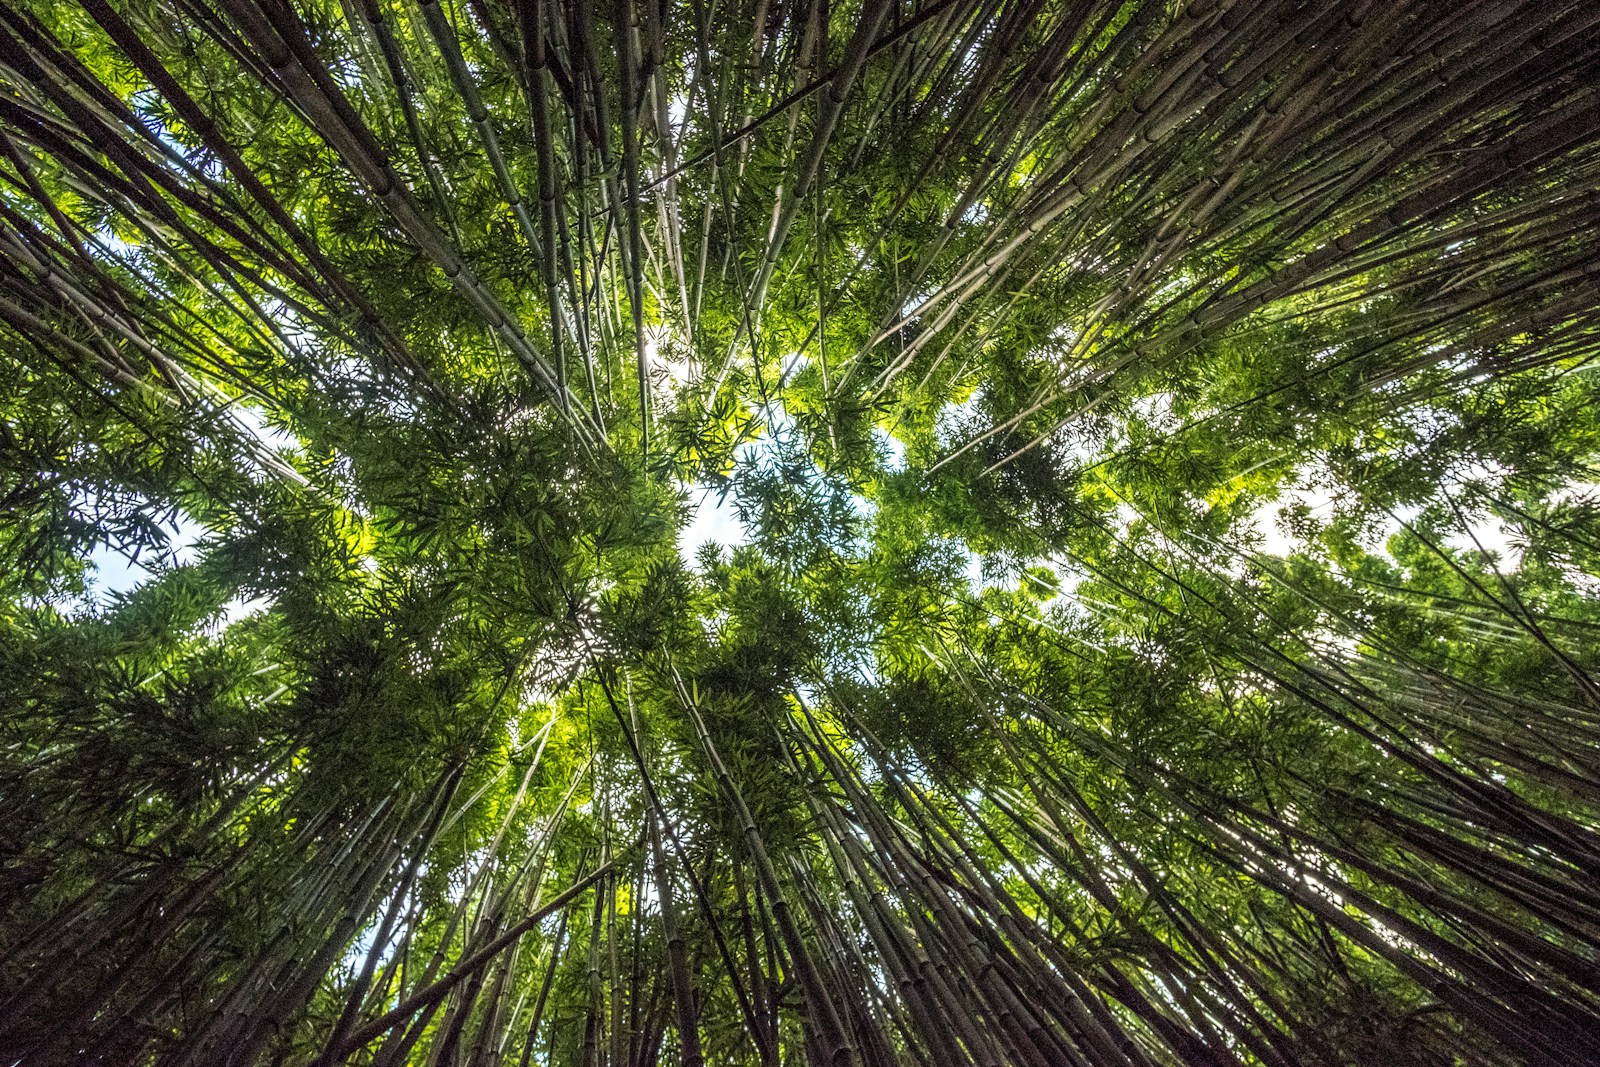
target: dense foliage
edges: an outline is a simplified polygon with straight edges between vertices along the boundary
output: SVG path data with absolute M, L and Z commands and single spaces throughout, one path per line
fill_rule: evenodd
M 253 0 L 0 0 L 0 1063 L 582 1065 L 1561 1065 L 1600 1060 L 1600 254 L 1600 5 L 1583 0 Z

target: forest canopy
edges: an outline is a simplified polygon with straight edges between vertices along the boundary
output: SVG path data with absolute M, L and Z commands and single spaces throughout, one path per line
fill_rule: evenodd
M 1263 1067 L 1561 1067 L 1600 1059 L 1600 309 L 1600 4 L 1569 0 L 0 0 L 0 1064 L 312 1065 Z

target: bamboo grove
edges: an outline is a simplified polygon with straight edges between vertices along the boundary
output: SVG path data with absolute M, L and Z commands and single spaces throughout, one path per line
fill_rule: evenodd
M 1068 1065 L 1088 1067 L 1575 1064 L 1600 1061 L 1600 279 L 1600 4 L 1559 0 L 0 0 L 0 1063 L 206 1065 Z M 138 580 L 108 591 L 99 573 L 118 557 Z

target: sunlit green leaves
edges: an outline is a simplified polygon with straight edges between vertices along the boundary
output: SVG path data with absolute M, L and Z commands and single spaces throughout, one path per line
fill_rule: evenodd
M 1594 301 L 1595 41 L 1581 4 L 1472 8 L 1086 3 L 782 4 L 186 0 L 160 10 L 114 0 L 15 0 L 0 11 L 0 565 L 1 1053 L 28 1063 L 547 1063 L 732 1063 L 1449 1064 L 1554 1066 L 1595 1049 L 1597 741 Z M 575 884 L 586 888 L 510 942 L 502 935 Z M 714 547 L 679 543 L 714 510 Z

